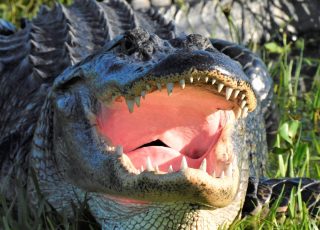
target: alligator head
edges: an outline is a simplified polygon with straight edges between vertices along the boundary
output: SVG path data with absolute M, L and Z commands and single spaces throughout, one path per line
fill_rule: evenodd
M 257 106 L 257 99 L 248 79 L 240 64 L 215 49 L 208 40 L 198 35 L 183 36 L 169 40 L 163 40 L 140 29 L 135 29 L 120 36 L 107 44 L 104 50 L 67 69 L 56 80 L 46 100 L 34 139 L 32 161 L 37 173 L 40 186 L 55 208 L 64 208 L 67 198 L 74 199 L 76 193 L 80 196 L 88 194 L 91 211 L 106 228 L 117 227 L 127 229 L 137 229 L 164 226 L 169 228 L 192 227 L 212 229 L 216 226 L 232 221 L 238 214 L 244 197 L 248 175 L 247 157 L 248 147 L 245 143 L 246 123 Z M 61 183 L 51 184 L 48 175 Z

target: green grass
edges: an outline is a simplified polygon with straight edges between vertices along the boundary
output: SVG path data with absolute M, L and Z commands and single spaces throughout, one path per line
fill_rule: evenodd
M 268 176 L 272 178 L 293 177 L 308 177 L 320 179 L 320 75 L 320 56 L 316 58 L 312 58 L 304 57 L 304 51 L 305 41 L 301 40 L 294 42 L 287 43 L 286 34 L 283 34 L 283 41 L 279 44 L 273 41 L 264 45 L 263 52 L 265 57 L 273 56 L 273 58 L 264 58 L 267 64 L 270 72 L 275 81 L 274 92 L 276 96 L 275 100 L 278 105 L 280 112 L 280 123 L 275 145 L 269 155 Z M 276 212 L 279 202 L 275 202 L 266 216 L 263 210 L 258 215 L 247 217 L 234 223 L 232 227 L 235 229 L 319 229 L 320 224 L 320 220 L 311 218 L 305 205 L 301 200 L 300 194 L 293 191 L 290 201 L 287 215 L 280 215 Z M 301 93 L 299 82 L 302 74 L 302 70 L 313 66 L 315 70 L 314 76 L 312 76 L 309 89 Z M 300 55 L 295 55 L 291 54 L 296 50 L 300 50 Z
M 39 8 L 42 4 L 46 4 L 53 7 L 54 1 L 50 0 L 1 0 L 0 3 L 0 18 L 4 18 L 8 20 L 19 27 L 20 27 L 20 21 L 21 17 L 30 19 L 38 12 Z M 57 0 L 60 2 L 64 4 L 69 4 L 74 0 Z
M 286 177 L 308 177 L 320 179 L 320 57 L 308 57 L 303 53 L 309 41 L 298 40 L 294 42 L 288 42 L 284 33 L 282 42 L 270 41 L 260 48 L 262 54 L 271 74 L 275 81 L 274 90 L 276 97 L 275 101 L 280 109 L 281 119 L 275 145 L 269 155 L 268 176 L 277 178 Z M 74 210 L 74 219 L 68 220 L 65 215 L 57 213 L 42 199 L 37 210 L 32 209 L 28 204 L 25 192 L 21 188 L 21 192 L 14 202 L 19 209 L 15 210 L 13 204 L 7 203 L 4 198 L 0 197 L 1 206 L 0 211 L 0 224 L 5 230 L 14 229 L 82 229 L 98 229 L 97 225 L 91 221 L 86 212 L 87 208 L 85 204 L 79 209 Z M 279 216 L 276 211 L 279 203 L 275 202 L 267 214 L 263 211 L 255 216 L 250 216 L 237 221 L 232 225 L 232 229 L 318 229 L 320 220 L 311 219 L 299 193 L 292 193 L 288 214 Z M 38 1 L 34 0 L 30 1 L 24 0 L 15 1 L 11 0 L 5 0 L 0 6 L 0 17 L 6 18 L 18 25 L 20 16 L 29 18 L 35 14 L 41 2 L 53 2 L 48 0 Z M 302 94 L 300 81 L 306 68 L 311 68 L 315 69 L 308 83 L 310 87 Z M 70 0 L 63 0 L 60 2 L 70 3 Z

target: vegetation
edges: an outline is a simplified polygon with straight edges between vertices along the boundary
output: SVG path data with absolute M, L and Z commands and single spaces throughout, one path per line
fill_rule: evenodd
M 310 46 L 309 40 L 288 41 L 286 34 L 284 32 L 282 41 L 270 41 L 259 49 L 275 81 L 274 90 L 276 96 L 276 102 L 280 110 L 280 124 L 275 145 L 270 154 L 271 161 L 268 172 L 270 177 L 310 177 L 320 179 L 320 57 L 307 57 L 303 51 Z M 63 215 L 56 213 L 44 200 L 39 207 L 36 211 L 28 207 L 25 192 L 21 188 L 21 194 L 15 202 L 18 206 L 18 210 L 13 210 L 13 204 L 7 203 L 4 198 L 0 197 L 1 206 L 0 211 L 0 224 L 5 230 L 14 229 L 80 229 L 98 228 L 93 221 L 89 224 L 90 220 L 86 214 L 86 204 L 79 210 L 74 211 L 75 219 L 70 221 Z M 262 212 L 255 216 L 250 216 L 236 222 L 231 226 L 235 229 L 318 229 L 320 219 L 311 219 L 298 193 L 293 192 L 287 214 L 279 216 L 276 210 L 280 202 L 276 202 L 267 214 Z M 19 26 L 19 18 L 24 17 L 31 18 L 37 11 L 40 4 L 45 3 L 53 4 L 51 0 L 4 0 L 0 5 L 0 17 L 4 18 Z M 68 5 L 72 0 L 59 0 Z
M 0 3 L 0 18 L 3 18 L 11 22 L 19 27 L 20 27 L 20 19 L 23 18 L 31 19 L 38 12 L 39 8 L 42 4 L 45 4 L 49 6 L 53 6 L 54 5 L 54 1 L 50 0 L 1 0 Z M 58 2 L 65 4 L 69 4 L 74 0 L 58 0 Z

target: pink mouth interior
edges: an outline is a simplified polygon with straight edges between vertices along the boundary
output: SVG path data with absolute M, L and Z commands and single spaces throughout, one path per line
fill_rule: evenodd
M 147 169 L 147 157 L 149 156 L 153 165 L 157 165 L 161 171 L 166 172 L 171 164 L 175 172 L 180 169 L 182 155 L 186 156 L 188 166 L 192 168 L 198 168 L 205 157 L 207 160 L 207 172 L 211 174 L 213 170 L 219 174 L 224 165 L 231 162 L 233 155 L 226 142 L 227 138 L 223 138 L 224 134 L 224 128 L 227 123 L 234 120 L 234 114 L 232 110 L 234 102 L 226 101 L 224 97 L 216 95 L 208 91 L 198 88 L 185 88 L 187 89 L 174 88 L 173 94 L 170 97 L 164 89 L 162 92 L 157 91 L 146 95 L 145 100 L 141 99 L 141 104 L 140 108 L 134 107 L 134 112 L 130 113 L 125 102 L 124 98 L 118 98 L 112 105 L 108 106 L 104 105 L 97 117 L 99 132 L 109 141 L 115 146 L 119 145 L 123 146 L 123 149 L 137 169 L 142 168 Z M 167 146 L 157 146 L 149 142 L 161 140 Z M 148 143 L 152 146 L 140 147 Z

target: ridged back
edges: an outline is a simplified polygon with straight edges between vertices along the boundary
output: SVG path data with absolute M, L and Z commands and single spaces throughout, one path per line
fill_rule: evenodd
M 58 3 L 51 9 L 43 5 L 36 18 L 31 21 L 25 21 L 23 28 L 10 35 L 0 34 L 0 161 L 1 173 L 0 177 L 11 173 L 13 163 L 17 164 L 23 175 L 28 164 L 27 157 L 35 126 L 39 116 L 40 109 L 53 81 L 63 70 L 100 50 L 109 40 L 126 31 L 138 27 L 142 27 L 146 30 L 155 33 L 162 38 L 170 38 L 174 36 L 174 27 L 172 23 L 168 22 L 159 14 L 151 10 L 143 12 L 134 11 L 125 0 L 112 0 L 101 2 L 93 0 L 76 0 L 71 6 L 64 6 Z

